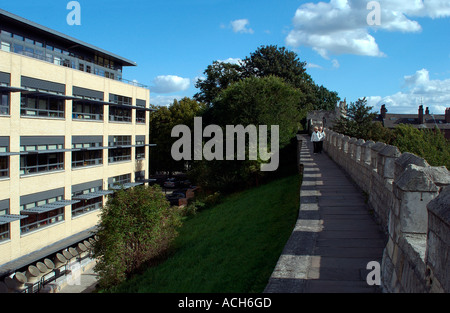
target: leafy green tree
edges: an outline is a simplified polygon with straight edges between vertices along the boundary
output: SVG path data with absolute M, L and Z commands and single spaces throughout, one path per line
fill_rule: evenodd
M 152 106 L 158 111 L 151 113 L 150 130 L 150 134 L 151 142 L 157 145 L 150 150 L 150 172 L 153 174 L 157 172 L 168 172 L 170 176 L 173 171 L 183 171 L 186 165 L 184 161 L 175 161 L 171 156 L 171 148 L 173 144 L 178 138 L 171 138 L 171 130 L 177 125 L 186 125 L 192 129 L 193 129 L 194 117 L 202 115 L 205 108 L 205 105 L 195 100 L 185 97 L 179 101 L 174 100 L 173 104 L 168 107 L 158 107 Z
M 371 111 L 373 107 L 367 106 L 367 101 L 365 97 L 355 102 L 350 103 L 349 107 L 348 107 L 346 116 L 341 116 L 336 122 L 333 129 L 338 132 L 352 137 L 361 138 L 367 140 L 369 139 L 369 134 L 371 129 L 373 129 L 373 122 L 377 115 L 377 114 Z
M 221 90 L 223 90 L 228 87 L 228 85 L 241 79 L 242 73 L 242 69 L 240 65 L 215 61 L 214 60 L 213 64 L 208 66 L 204 73 L 206 77 L 205 79 L 200 79 L 196 82 L 195 87 L 200 89 L 200 91 L 194 95 L 194 99 L 205 104 L 210 105 Z
M 331 91 L 330 91 L 322 85 L 321 86 L 315 85 L 315 97 L 313 105 L 315 110 L 322 110 L 331 111 L 335 109 L 336 104 L 340 101 L 340 97 L 339 97 L 337 92 Z
M 431 166 L 445 166 L 450 170 L 450 144 L 439 129 L 418 129 L 410 125 L 400 124 L 394 129 L 394 137 L 392 144 L 398 147 L 401 152 L 409 152 L 417 155 L 425 159 Z
M 279 125 L 279 148 L 281 149 L 290 143 L 291 139 L 297 133 L 300 119 L 307 114 L 308 107 L 300 111 L 298 105 L 303 96 L 301 91 L 288 84 L 281 78 L 274 76 L 261 77 L 263 78 L 250 77 L 234 83 L 220 93 L 215 99 L 214 106 L 209 108 L 208 112 L 213 123 L 222 127 L 224 135 L 226 125 L 241 125 L 245 127 L 249 125 L 255 125 L 258 130 L 258 125 L 267 125 L 268 137 L 267 141 L 270 146 L 270 125 Z M 258 183 L 264 174 L 260 171 L 261 160 L 250 160 L 246 156 L 246 160 L 222 161 L 218 160 L 194 162 L 191 174 L 195 181 L 205 189 L 224 192 L 248 187 Z M 245 152 L 248 154 L 248 140 Z
M 94 256 L 98 261 L 94 269 L 99 275 L 99 284 L 101 288 L 111 288 L 123 281 L 148 261 L 159 256 L 167 250 L 171 243 L 177 235 L 177 228 L 181 226 L 181 215 L 175 206 L 171 208 L 159 186 L 144 187 L 140 186 L 125 190 L 120 190 L 109 196 L 106 204 L 102 210 L 97 235 L 98 239 L 94 245 Z
M 288 50 L 284 47 L 278 47 L 275 45 L 271 45 L 267 46 L 262 46 L 243 60 L 243 77 L 259 77 L 276 76 L 282 78 L 287 83 L 296 88 L 302 89 L 306 84 L 313 84 L 312 78 L 306 72 L 306 62 L 301 62 L 296 53 Z
M 279 47 L 275 45 L 269 45 L 267 46 L 262 46 L 248 56 L 239 64 L 222 63 L 216 61 L 205 70 L 205 79 L 197 81 L 196 86 L 200 91 L 193 96 L 198 101 L 203 102 L 210 106 L 214 105 L 214 100 L 222 90 L 226 89 L 231 83 L 239 81 L 245 78 L 255 77 L 259 78 L 271 76 L 275 76 L 284 80 L 284 82 L 302 91 L 303 95 L 298 105 L 300 109 L 308 104 L 313 109 L 322 109 L 329 110 L 334 109 L 335 105 L 339 100 L 336 92 L 332 92 L 328 90 L 323 86 L 317 86 L 311 77 L 306 71 L 306 62 L 301 61 L 296 53 L 288 50 L 284 47 Z

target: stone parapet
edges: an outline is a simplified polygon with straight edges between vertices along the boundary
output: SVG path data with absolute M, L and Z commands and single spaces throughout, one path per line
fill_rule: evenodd
M 397 147 L 378 142 L 353 138 L 325 129 L 326 135 L 324 150 L 335 162 L 345 170 L 354 181 L 368 195 L 368 205 L 373 209 L 376 218 L 385 232 L 388 240 L 383 256 L 382 273 L 382 287 L 387 292 L 450 292 L 449 262 L 450 230 L 450 172 L 444 167 L 432 167 L 422 158 L 410 153 L 401 153 Z

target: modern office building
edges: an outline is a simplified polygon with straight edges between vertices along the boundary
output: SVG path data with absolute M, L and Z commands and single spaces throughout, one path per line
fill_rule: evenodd
M 91 236 L 99 220 L 100 207 L 106 202 L 106 197 L 118 188 L 126 188 L 146 183 L 148 176 L 148 165 L 145 160 L 149 154 L 149 110 L 150 93 L 147 87 L 125 80 L 122 76 L 123 67 L 137 65 L 133 62 L 0 9 L 0 279 L 44 257 Z

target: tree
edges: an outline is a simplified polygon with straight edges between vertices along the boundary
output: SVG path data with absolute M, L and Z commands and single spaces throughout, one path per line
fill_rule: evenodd
M 152 106 L 158 111 L 151 113 L 150 132 L 151 142 L 157 145 L 151 149 L 150 158 L 150 170 L 152 173 L 161 172 L 168 172 L 170 176 L 175 171 L 184 171 L 185 165 L 185 161 L 174 161 L 171 155 L 171 148 L 173 144 L 177 139 L 171 137 L 171 130 L 177 125 L 186 125 L 192 129 L 193 129 L 194 116 L 200 116 L 205 108 L 205 105 L 195 100 L 185 97 L 179 101 L 174 100 L 173 104 L 168 107 L 158 107 Z
M 94 256 L 97 260 L 94 270 L 99 274 L 99 283 L 100 287 L 108 289 L 123 281 L 145 263 L 153 258 L 157 257 L 167 250 L 173 240 L 177 235 L 177 228 L 181 226 L 181 217 L 175 206 L 171 208 L 159 186 L 144 187 L 140 186 L 126 190 L 122 189 L 109 196 L 106 205 L 102 208 L 97 239 L 94 245 Z
M 214 105 L 207 110 L 211 122 L 222 127 L 224 135 L 226 125 L 241 125 L 245 127 L 253 124 L 258 129 L 258 125 L 267 125 L 268 135 L 267 143 L 270 143 L 270 125 L 279 125 L 279 148 L 281 149 L 290 143 L 291 138 L 297 133 L 301 118 L 306 115 L 307 109 L 299 110 L 299 102 L 303 96 L 301 91 L 286 83 L 283 79 L 273 76 L 261 77 L 263 78 L 250 77 L 234 83 L 220 93 L 214 101 Z M 194 180 L 205 190 L 226 192 L 244 188 L 257 184 L 263 175 L 260 169 L 261 159 L 255 160 L 248 160 L 248 141 L 246 141 L 246 159 L 230 161 L 222 160 L 202 161 L 194 162 L 190 173 Z
M 228 87 L 228 85 L 241 79 L 242 73 L 241 65 L 214 61 L 213 64 L 208 66 L 204 73 L 206 76 L 206 78 L 197 80 L 195 87 L 200 89 L 200 91 L 194 95 L 194 99 L 205 104 L 210 105 L 221 90 L 223 90 Z
M 340 102 L 340 97 L 339 97 L 337 92 L 330 91 L 322 85 L 320 86 L 315 85 L 315 101 L 313 105 L 315 110 L 322 110 L 331 111 L 335 109 L 336 103 Z
M 287 83 L 304 91 L 303 88 L 309 84 L 313 84 L 312 78 L 306 72 L 306 62 L 301 62 L 296 53 L 288 50 L 284 47 L 278 47 L 275 45 L 270 45 L 268 46 L 262 46 L 243 60 L 243 77 L 259 77 L 276 76 L 282 78 Z
M 341 116 L 336 122 L 333 129 L 338 132 L 349 136 L 363 139 L 368 140 L 370 131 L 374 127 L 373 122 L 377 115 L 376 113 L 371 112 L 373 107 L 367 106 L 367 101 L 365 97 L 361 99 L 358 99 L 355 103 L 351 102 L 348 108 L 346 116 Z
M 202 80 L 198 80 L 195 87 L 201 90 L 193 96 L 198 101 L 203 102 L 210 106 L 214 105 L 214 100 L 222 90 L 224 90 L 231 84 L 246 78 L 254 77 L 263 78 L 261 77 L 275 76 L 284 80 L 284 82 L 302 91 L 303 96 L 300 100 L 299 107 L 310 105 L 312 109 L 334 109 L 335 104 L 340 100 L 336 92 L 329 92 L 325 87 L 316 85 L 311 77 L 306 71 L 306 62 L 301 61 L 296 53 L 288 50 L 284 47 L 279 47 L 275 45 L 262 46 L 248 56 L 239 64 L 233 64 L 214 61 L 204 72 L 206 78 Z
M 398 147 L 401 152 L 410 152 L 425 159 L 431 166 L 445 166 L 450 170 L 450 144 L 445 138 L 442 132 L 438 129 L 418 129 L 410 125 L 400 124 L 394 130 L 394 138 L 391 144 Z

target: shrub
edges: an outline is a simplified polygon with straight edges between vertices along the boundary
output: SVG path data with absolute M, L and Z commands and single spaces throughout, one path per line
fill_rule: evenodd
M 113 287 L 123 281 L 142 266 L 143 264 L 165 252 L 177 235 L 177 228 L 181 226 L 181 218 L 180 211 L 170 205 L 158 185 L 144 187 L 140 186 L 126 190 L 120 190 L 110 197 L 102 210 L 98 234 L 98 240 L 94 246 L 94 256 L 98 261 L 94 269 L 99 275 L 99 287 L 107 289 Z

